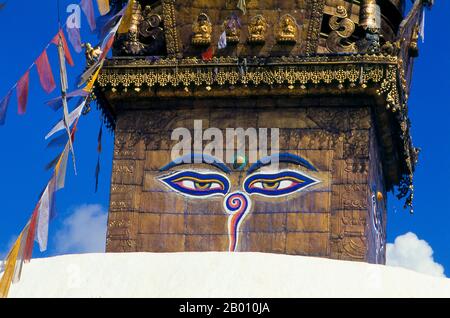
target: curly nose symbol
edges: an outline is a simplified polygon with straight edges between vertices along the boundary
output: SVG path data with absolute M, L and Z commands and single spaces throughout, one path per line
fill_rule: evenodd
M 251 202 L 248 196 L 241 192 L 236 192 L 229 195 L 225 198 L 224 205 L 225 210 L 229 216 L 228 219 L 229 250 L 229 251 L 234 252 L 237 250 L 239 242 L 239 231 L 240 227 L 244 220 L 246 216 L 249 212 L 251 207 Z

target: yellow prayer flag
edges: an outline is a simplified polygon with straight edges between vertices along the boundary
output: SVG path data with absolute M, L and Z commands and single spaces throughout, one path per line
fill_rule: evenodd
M 122 18 L 122 20 L 117 32 L 120 34 L 128 33 L 130 26 L 132 18 L 133 9 L 135 0 L 130 0 L 128 4 L 127 8 Z
M 97 3 L 99 11 L 102 16 L 108 14 L 110 10 L 110 7 L 109 0 L 97 0 Z
M 17 259 L 19 252 L 21 244 L 23 233 L 23 231 L 19 237 L 16 241 L 5 262 L 5 270 L 2 277 L 0 281 L 0 298 L 6 298 L 8 295 L 12 280 L 13 279 L 16 266 Z
M 57 191 L 64 188 L 65 184 L 66 175 L 68 158 L 69 154 L 69 145 L 68 142 L 56 165 L 54 171 L 56 178 L 56 186 L 55 190 Z
M 98 77 L 100 71 L 102 67 L 102 65 L 100 65 L 97 70 L 93 75 L 90 80 L 87 84 L 85 88 L 83 90 L 89 93 L 92 91 L 93 87 L 95 82 Z

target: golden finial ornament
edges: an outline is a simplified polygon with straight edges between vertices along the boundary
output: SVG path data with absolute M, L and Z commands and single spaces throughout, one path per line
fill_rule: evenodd
M 376 0 L 363 0 L 361 4 L 360 15 L 360 26 L 364 29 L 381 29 L 381 14 L 380 7 L 377 5 Z
M 409 48 L 409 53 L 411 57 L 415 58 L 419 56 L 418 40 L 419 40 L 420 29 L 419 24 L 416 24 L 414 27 L 411 37 Z

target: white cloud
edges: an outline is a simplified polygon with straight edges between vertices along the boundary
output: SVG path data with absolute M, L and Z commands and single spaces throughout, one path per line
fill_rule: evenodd
M 105 250 L 107 216 L 107 212 L 103 209 L 101 205 L 83 205 L 74 209 L 73 213 L 63 221 L 63 227 L 57 232 L 55 237 L 57 253 L 61 254 L 68 253 L 89 253 L 104 252 Z
M 5 249 L 0 251 L 0 262 L 7 257 L 7 255 L 16 241 L 18 237 L 19 236 L 13 235 L 13 237 L 12 235 L 5 246 L 7 247 Z
M 424 240 L 420 240 L 417 235 L 411 232 L 409 232 L 396 238 L 393 244 L 387 244 L 387 258 L 386 265 L 393 266 L 402 267 L 426 274 L 439 277 L 445 277 L 444 272 L 444 267 L 440 264 L 436 263 L 433 258 L 433 250 L 429 244 Z

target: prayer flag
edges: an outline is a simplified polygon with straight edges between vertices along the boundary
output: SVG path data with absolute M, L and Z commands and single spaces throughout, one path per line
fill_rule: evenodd
M 100 153 L 102 152 L 102 138 L 103 124 L 102 124 L 99 131 L 98 138 L 98 143 L 97 152 Z
M 56 183 L 55 191 L 58 191 L 64 188 L 65 184 L 66 175 L 69 152 L 70 148 L 68 142 L 67 144 L 55 167 Z
M 18 113 L 21 115 L 25 114 L 26 112 L 28 98 L 29 84 L 29 70 L 28 70 L 17 83 L 17 88 L 16 86 L 17 91 L 18 105 Z
M 23 230 L 20 236 L 20 244 L 19 251 L 17 256 L 16 261 L 12 283 L 16 283 L 20 281 L 23 266 L 24 260 L 24 254 L 26 246 L 27 232 L 28 234 L 30 224 L 30 220 Z
M 110 30 L 118 21 L 125 13 L 128 7 L 129 6 L 124 6 L 119 12 L 115 13 L 110 12 L 110 16 L 101 16 L 97 19 L 96 24 L 97 22 L 98 29 L 97 33 L 99 38 L 103 38 L 108 34 Z
M 36 232 L 36 228 L 39 210 L 40 203 L 39 201 L 33 212 L 30 222 L 29 230 L 28 230 L 25 249 L 24 256 L 24 262 L 28 263 L 31 260 L 32 256 L 33 249 Z
M 59 40 L 61 39 L 63 46 L 64 52 L 67 62 L 70 66 L 74 66 L 75 65 L 68 46 L 67 41 L 65 37 L 64 33 L 62 29 L 61 28 L 56 36 L 52 39 L 51 43 L 52 43 L 57 46 L 59 45 Z
M 60 68 L 61 93 L 62 98 L 63 112 L 63 125 L 66 130 L 68 136 L 68 140 L 71 152 L 72 152 L 72 156 L 75 174 L 76 174 L 76 163 L 75 154 L 71 140 L 71 136 L 69 119 L 69 115 L 66 95 L 68 88 L 67 74 L 66 69 L 65 60 L 65 56 L 61 39 L 58 43 L 58 53 Z
M 55 111 L 59 109 L 63 106 L 62 97 L 60 96 L 45 102 L 45 103 Z M 72 98 L 77 97 L 87 97 L 89 94 L 85 91 L 83 89 L 80 89 L 76 90 L 66 94 L 66 98 L 69 102 Z
M 100 156 L 98 156 L 98 159 L 95 172 L 95 193 L 97 193 L 98 189 L 98 184 L 100 169 Z
M 69 128 L 81 115 L 83 109 L 85 105 L 85 101 L 83 101 L 80 106 L 79 106 L 68 115 L 67 120 Z M 49 138 L 57 132 L 66 128 L 64 122 L 64 120 L 60 120 L 54 127 L 46 136 L 45 139 Z
M 48 57 L 46 50 L 44 50 L 38 58 L 35 63 L 36 64 L 39 77 L 40 81 L 42 87 L 46 93 L 51 93 L 56 87 L 56 86 L 54 78 L 51 67 L 49 62 Z
M 101 66 L 99 66 L 97 70 L 91 78 L 84 89 L 87 92 L 91 92 L 93 88 L 93 87 L 101 69 Z
M 73 47 L 76 52 L 78 53 L 82 52 L 81 40 L 80 29 L 78 28 L 72 28 L 66 27 L 66 30 L 68 34 L 69 40 Z
M 124 17 L 122 17 L 118 22 L 110 31 L 103 41 L 101 46 L 102 54 L 99 59 L 99 61 L 101 61 L 105 58 L 113 44 L 115 39 L 115 36 L 122 22 Z
M 239 28 L 241 28 L 242 27 L 241 22 L 238 16 L 234 13 L 232 13 L 231 16 L 231 18 L 228 24 L 229 27 L 232 27 L 234 22 L 235 23 L 236 23 Z
M 117 23 L 109 32 L 107 36 L 103 40 L 101 47 L 102 54 L 101 54 L 97 63 L 93 65 L 86 71 L 81 75 L 78 86 L 80 86 L 90 79 L 90 83 L 88 83 L 88 86 L 84 88 L 84 91 L 89 93 L 92 91 L 93 85 L 103 64 L 103 61 L 107 55 L 113 44 L 115 39 L 115 35 L 121 23 L 122 19 L 117 22 Z
M 98 182 L 100 170 L 100 154 L 102 150 L 102 140 L 103 124 L 102 124 L 99 131 L 98 138 L 98 144 L 97 149 L 98 155 L 98 159 L 95 172 L 95 193 L 97 193 L 98 189 Z
M 97 70 L 97 69 L 101 63 L 97 62 L 93 65 L 82 74 L 79 77 L 78 83 L 78 87 L 82 86 L 82 85 L 88 81 Z M 82 89 L 86 94 L 91 93 L 89 92 L 88 92 L 84 89 Z
M 5 270 L 1 279 L 0 280 L 0 298 L 6 298 L 8 295 L 11 283 L 13 278 L 17 260 L 20 248 L 23 232 L 16 241 L 8 255 L 8 256 L 5 262 Z
M 88 21 L 91 31 L 94 31 L 96 28 L 96 23 L 94 13 L 94 9 L 93 5 L 92 0 L 82 0 L 81 3 L 81 8 L 85 15 Z
M 10 90 L 0 103 L 0 126 L 3 125 L 4 125 L 6 119 L 6 115 L 10 100 L 11 94 L 12 96 L 12 90 Z
M 66 134 L 62 134 L 58 136 L 51 139 L 47 145 L 47 148 L 59 147 L 63 146 L 68 142 L 68 138 Z
M 120 34 L 128 33 L 132 19 L 133 8 L 134 4 L 134 0 L 130 0 L 128 3 L 125 13 L 124 12 L 123 17 L 117 32 Z
M 109 0 L 97 0 L 97 3 L 99 11 L 102 16 L 107 14 L 110 10 Z
M 45 167 L 46 172 L 47 171 L 55 167 L 59 160 L 61 156 L 59 153 L 58 155 L 51 160 Z
M 227 42 L 226 31 L 224 31 L 221 35 L 218 42 L 218 47 L 219 49 L 223 49 L 227 47 Z
M 237 6 L 243 13 L 245 16 L 247 8 L 246 7 L 246 1 L 244 0 L 239 0 Z
M 111 32 L 108 37 L 108 41 L 107 41 L 102 49 L 102 53 L 100 57 L 100 61 L 101 60 L 105 59 L 110 50 L 113 45 L 115 38 L 115 34 L 111 34 Z
M 44 252 L 47 248 L 48 237 L 48 233 L 50 217 L 53 214 L 52 211 L 54 207 L 54 202 L 55 180 L 53 176 L 46 188 L 40 200 L 39 213 L 38 217 L 36 239 L 39 245 L 41 253 Z
M 423 10 L 421 23 L 420 28 L 420 34 L 422 41 L 423 44 L 425 41 L 425 11 L 426 13 L 425 8 Z
M 211 47 L 209 48 L 208 49 L 208 50 L 202 53 L 202 60 L 207 61 L 208 61 L 212 60 L 214 52 L 213 54 L 213 48 Z

